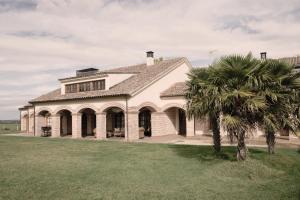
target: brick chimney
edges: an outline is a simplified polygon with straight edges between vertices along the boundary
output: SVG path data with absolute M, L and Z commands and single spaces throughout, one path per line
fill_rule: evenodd
M 266 60 L 267 58 L 267 52 L 262 52 L 260 53 L 261 57 L 261 60 Z
M 149 66 L 154 65 L 154 52 L 150 51 L 148 51 L 147 53 L 146 51 L 147 57 L 146 62 L 148 67 Z

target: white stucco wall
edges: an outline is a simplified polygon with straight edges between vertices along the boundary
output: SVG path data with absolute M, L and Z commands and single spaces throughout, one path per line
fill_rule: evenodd
M 80 109 L 85 108 L 91 108 L 95 110 L 96 112 L 100 112 L 103 107 L 103 106 L 108 105 L 115 106 L 119 106 L 119 105 L 125 108 L 126 104 L 126 102 L 125 97 L 113 97 L 109 98 L 105 98 L 89 99 L 77 100 L 63 101 L 47 103 L 42 103 L 36 104 L 36 113 L 45 109 L 49 109 L 49 111 L 53 114 L 57 114 L 54 112 L 56 112 L 63 109 L 67 109 L 74 113 L 78 112 Z
M 160 95 L 163 91 L 171 87 L 174 83 L 179 82 L 183 82 L 187 80 L 187 73 L 189 72 L 190 68 L 184 63 L 176 68 L 176 69 L 172 71 L 142 91 L 134 96 L 135 97 L 130 98 L 128 102 L 129 107 L 137 106 L 143 103 L 144 102 L 151 102 L 158 106 L 158 107 L 162 107 L 170 103 L 176 103 L 184 105 L 185 101 L 183 97 L 175 98 L 161 98 Z

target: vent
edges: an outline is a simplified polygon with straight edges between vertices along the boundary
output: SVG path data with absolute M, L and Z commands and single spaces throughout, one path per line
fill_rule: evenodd
M 87 69 L 77 70 L 76 72 L 76 76 L 80 77 L 85 76 L 89 76 L 97 73 L 99 70 L 95 68 L 85 68 Z

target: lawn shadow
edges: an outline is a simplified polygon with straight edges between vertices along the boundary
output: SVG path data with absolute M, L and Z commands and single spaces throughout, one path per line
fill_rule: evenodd
M 171 149 L 180 156 L 183 157 L 187 158 L 196 159 L 202 162 L 208 162 L 216 160 L 236 161 L 235 155 L 236 151 L 235 147 L 222 147 L 222 149 L 220 153 L 215 153 L 213 147 L 211 146 L 204 146 L 184 145 L 169 145 L 170 150 Z

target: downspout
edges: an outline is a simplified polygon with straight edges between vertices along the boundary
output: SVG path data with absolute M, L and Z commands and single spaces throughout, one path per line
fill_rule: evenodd
M 128 129 L 129 129 L 128 126 L 129 128 L 128 123 L 128 97 L 126 94 L 126 133 L 127 141 L 129 141 L 129 137 L 127 136 L 129 136 Z

